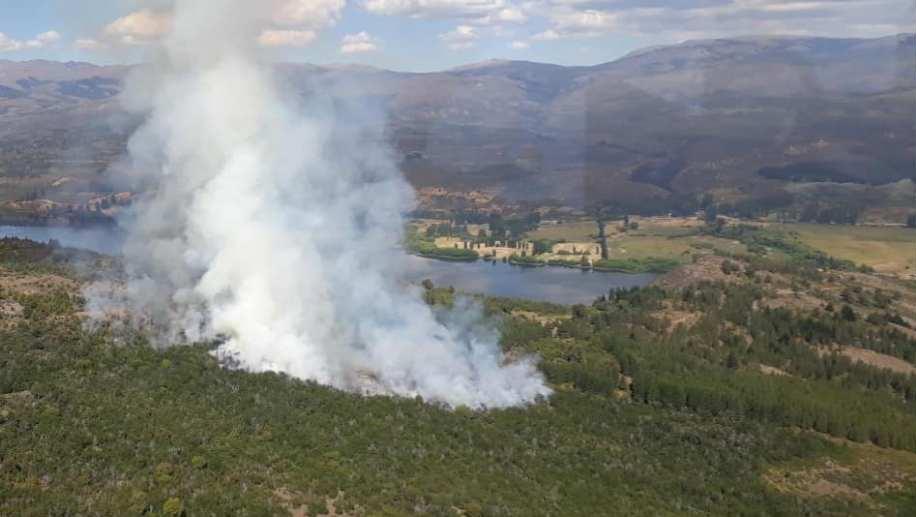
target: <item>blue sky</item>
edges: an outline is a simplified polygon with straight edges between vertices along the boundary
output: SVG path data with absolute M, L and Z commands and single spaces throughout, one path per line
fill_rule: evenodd
M 911 0 L 257 0 L 275 10 L 274 26 L 265 28 L 263 43 L 278 60 L 326 63 L 358 63 L 400 70 L 425 71 L 442 69 L 493 58 L 587 65 L 609 61 L 637 48 L 692 39 L 764 34 L 786 34 L 872 37 L 911 31 L 916 24 L 916 4 Z M 81 60 L 103 63 L 139 61 L 167 26 L 171 0 L 0 0 L 0 59 L 32 59 Z M 219 6 L 224 0 L 200 0 Z

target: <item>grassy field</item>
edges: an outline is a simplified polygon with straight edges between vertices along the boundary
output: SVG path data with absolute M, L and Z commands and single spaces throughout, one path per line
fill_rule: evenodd
M 652 232 L 634 232 L 609 240 L 609 250 L 612 257 L 637 259 L 644 258 L 661 258 L 680 259 L 693 252 L 706 249 L 710 250 L 715 249 L 730 252 L 743 252 L 746 248 L 738 242 L 698 235 L 691 235 L 679 237 L 659 235 Z
M 902 274 L 916 272 L 916 229 L 897 227 L 851 226 L 841 225 L 795 224 L 774 225 L 774 226 L 796 232 L 804 243 L 835 257 L 870 266 L 881 272 Z
M 608 242 L 610 257 L 616 259 L 661 259 L 682 260 L 693 251 L 717 249 L 729 253 L 743 252 L 747 249 L 738 242 L 701 235 L 697 232 L 698 222 L 693 218 L 670 219 L 666 218 L 633 218 L 639 225 L 637 229 L 621 232 L 619 228 L 620 222 L 608 223 Z M 564 240 L 570 242 L 585 242 L 593 240 L 597 231 L 595 223 L 590 221 L 579 221 L 541 227 L 536 231 L 527 234 L 530 239 Z
M 773 228 L 796 233 L 802 243 L 837 258 L 872 267 L 879 272 L 898 274 L 916 274 L 916 229 L 897 227 L 834 225 L 813 224 L 771 224 Z M 672 219 L 652 218 L 644 219 L 636 218 L 640 228 L 626 232 L 619 232 L 619 223 L 608 224 L 610 256 L 614 258 L 643 259 L 648 258 L 681 259 L 690 253 L 701 249 L 716 250 L 728 253 L 743 253 L 747 251 L 745 246 L 735 241 L 697 234 L 698 221 L 693 218 Z M 578 221 L 543 227 L 529 234 L 529 238 L 574 241 L 591 241 L 597 232 L 594 221 Z
M 590 241 L 594 239 L 598 231 L 596 223 L 592 221 L 575 221 L 552 225 L 543 225 L 534 232 L 529 232 L 527 236 L 533 240 L 541 239 L 552 240 L 565 240 L 573 242 Z

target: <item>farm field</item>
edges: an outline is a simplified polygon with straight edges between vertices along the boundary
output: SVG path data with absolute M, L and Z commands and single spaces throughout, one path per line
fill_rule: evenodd
M 912 275 L 916 269 L 916 229 L 890 226 L 865 226 L 801 224 L 772 225 L 790 232 L 796 232 L 802 242 L 829 255 L 873 267 L 877 272 Z

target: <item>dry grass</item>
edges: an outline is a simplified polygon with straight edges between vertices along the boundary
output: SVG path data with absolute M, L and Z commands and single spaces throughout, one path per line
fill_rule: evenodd
M 735 241 L 725 240 L 697 234 L 697 229 L 703 223 L 693 217 L 680 218 L 658 217 L 634 217 L 630 220 L 638 225 L 638 229 L 622 230 L 622 221 L 610 222 L 607 227 L 608 241 L 610 257 L 614 259 L 639 259 L 656 258 L 681 260 L 691 253 L 709 251 L 713 249 L 733 253 L 746 251 L 746 247 Z M 579 221 L 552 225 L 544 225 L 536 231 L 528 234 L 531 239 L 565 240 L 580 249 L 593 242 L 597 233 L 596 224 L 592 221 Z
M 849 457 L 842 460 L 824 459 L 806 463 L 795 463 L 769 469 L 763 476 L 764 480 L 777 491 L 805 498 L 829 498 L 854 500 L 864 504 L 879 513 L 885 508 L 880 499 L 885 495 L 911 490 L 916 482 L 916 454 L 904 451 L 882 448 L 869 444 L 854 443 L 843 439 L 825 437 L 831 441 L 847 447 Z
M 542 325 L 550 325 L 562 320 L 566 320 L 571 318 L 571 315 L 567 314 L 543 314 L 531 311 L 516 309 L 511 312 L 511 316 L 524 318 L 534 322 L 540 323 Z
M 712 281 L 735 282 L 739 281 L 742 276 L 736 275 L 726 275 L 722 270 L 722 264 L 727 259 L 714 255 L 701 256 L 696 262 L 681 267 L 657 279 L 655 283 L 658 286 L 670 289 L 678 289 L 687 287 L 702 281 Z
M 79 288 L 79 284 L 75 281 L 61 276 L 50 274 L 21 274 L 0 268 L 0 289 L 3 289 L 29 295 L 39 294 L 59 290 L 64 290 L 70 292 L 76 292 Z
M 904 374 L 916 374 L 916 366 L 904 360 L 888 355 L 869 350 L 856 347 L 845 346 L 841 347 L 824 347 L 817 350 L 821 354 L 828 354 L 836 352 L 854 361 Z
M 832 256 L 871 266 L 880 272 L 912 275 L 916 274 L 916 229 L 887 226 L 857 226 L 802 224 L 775 225 L 788 231 L 796 231 L 803 242 Z
M 593 241 L 598 232 L 597 224 L 593 221 L 577 221 L 575 222 L 567 222 L 554 225 L 547 224 L 543 225 L 535 231 L 528 234 L 528 238 L 533 239 L 561 240 L 574 241 Z M 610 224 L 608 230 L 611 231 Z
M 767 365 L 763 364 L 758 364 L 758 370 L 762 373 L 767 375 L 780 376 L 789 376 L 789 374 L 782 369 Z

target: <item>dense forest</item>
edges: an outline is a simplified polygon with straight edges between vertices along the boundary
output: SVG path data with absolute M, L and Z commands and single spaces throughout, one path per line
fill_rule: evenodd
M 446 408 L 420 400 L 359 396 L 274 374 L 254 374 L 223 368 L 210 353 L 213 343 L 154 350 L 139 333 L 126 338 L 103 326 L 88 329 L 81 314 L 86 305 L 77 286 L 104 260 L 26 241 L 3 240 L 0 251 L 0 515 L 175 515 L 282 514 L 297 511 L 299 515 L 678 515 L 694 513 L 728 515 L 916 514 L 916 377 L 854 361 L 837 351 L 844 345 L 863 347 L 914 364 L 916 342 L 899 322 L 899 294 L 850 284 L 839 294 L 822 293 L 822 306 L 805 308 L 771 303 L 774 288 L 788 281 L 800 291 L 819 288 L 820 280 L 845 273 L 853 266 L 796 251 L 714 257 L 721 275 L 682 286 L 667 284 L 610 293 L 592 304 L 569 307 L 509 299 L 480 299 L 489 318 L 502 329 L 502 346 L 511 355 L 535 353 L 555 394 L 526 408 L 482 411 Z M 448 306 L 458 295 L 456 289 L 425 282 L 427 303 Z M 775 238 L 743 230 L 743 239 Z

